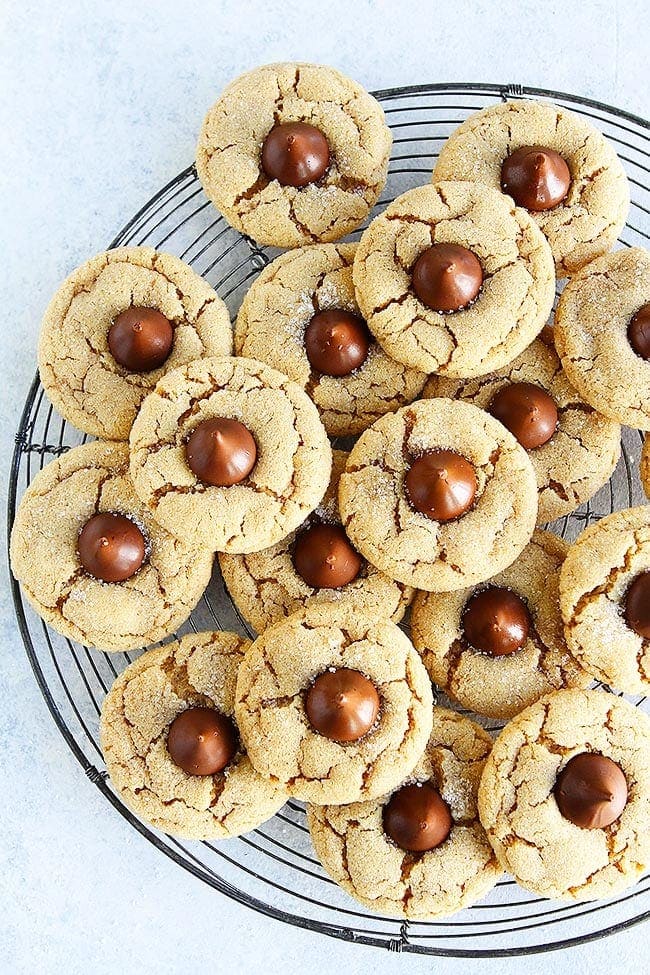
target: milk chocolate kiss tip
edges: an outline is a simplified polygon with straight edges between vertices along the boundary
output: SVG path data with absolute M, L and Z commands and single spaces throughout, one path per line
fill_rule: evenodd
M 555 208 L 566 198 L 571 184 L 571 176 L 569 168 L 563 157 L 553 149 L 539 145 L 522 146 L 512 152 L 503 162 L 501 170 L 501 186 L 504 192 L 511 196 L 517 205 L 534 212 L 541 212 Z
M 160 368 L 167 360 L 171 352 L 174 334 L 170 321 L 155 308 L 132 306 L 117 315 L 109 329 L 107 338 L 109 349 L 115 360 L 130 372 L 148 372 Z
M 104 582 L 122 582 L 133 576 L 141 567 L 145 559 L 146 547 L 144 536 L 136 524 L 129 518 L 123 515 L 112 513 L 97 513 L 85 523 L 77 539 L 77 550 L 82 567 L 91 575 Z
M 363 737 L 373 727 L 379 711 L 380 703 L 378 692 L 374 684 L 360 672 L 349 668 L 340 668 L 332 671 L 327 671 L 317 676 L 306 695 L 305 706 L 306 715 L 312 727 L 318 732 L 331 740 L 343 743 L 353 742 Z
M 191 471 L 203 482 L 213 486 L 227 487 L 240 483 L 250 474 L 257 460 L 257 446 L 253 436 L 244 424 L 234 419 L 216 417 L 204 420 L 195 427 L 186 443 L 186 458 Z
M 301 122 L 277 123 L 269 132 L 263 144 L 261 159 L 262 168 L 270 179 L 275 179 L 282 185 L 300 188 L 317 181 L 324 176 L 330 164 L 330 150 L 328 142 L 322 131 L 309 123 Z
M 215 774 L 223 770 L 235 755 L 238 747 L 238 736 L 234 724 L 226 715 L 214 709 L 205 707 L 190 707 L 178 715 L 171 724 L 168 733 L 167 747 L 173 762 L 189 774 L 202 776 Z
M 483 272 L 480 262 L 474 253 L 461 245 L 441 243 L 433 245 L 422 252 L 416 261 L 412 273 L 412 283 L 414 292 L 421 302 L 433 310 L 442 313 L 450 313 L 462 310 L 471 304 L 477 297 L 483 282 Z

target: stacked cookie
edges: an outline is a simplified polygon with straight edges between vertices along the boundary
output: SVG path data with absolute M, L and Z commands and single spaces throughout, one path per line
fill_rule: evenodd
M 622 165 L 600 133 L 562 108 L 524 101 L 491 107 L 469 118 L 444 145 L 431 184 L 407 191 L 370 222 L 358 244 L 336 242 L 365 221 L 385 184 L 391 141 L 380 105 L 358 85 L 330 68 L 298 63 L 262 67 L 233 82 L 206 116 L 197 151 L 197 170 L 207 194 L 234 227 L 261 245 L 291 248 L 267 265 L 248 291 L 233 326 L 217 293 L 177 258 L 142 247 L 116 249 L 89 260 L 63 283 L 46 312 L 38 351 L 42 384 L 63 416 L 97 441 L 72 449 L 37 474 L 21 501 L 11 539 L 12 568 L 37 613 L 68 638 L 107 651 L 136 649 L 174 636 L 209 583 L 215 553 L 232 599 L 259 636 L 252 643 L 231 632 L 199 633 L 147 650 L 118 677 L 103 706 L 100 738 L 114 789 L 141 818 L 166 832 L 197 839 L 231 838 L 261 825 L 290 797 L 304 801 L 315 852 L 336 883 L 373 910 L 417 920 L 448 915 L 483 897 L 507 868 L 526 889 L 571 900 L 607 896 L 634 882 L 650 860 L 650 722 L 628 703 L 589 686 L 593 678 L 626 692 L 645 693 L 650 682 L 650 521 L 646 507 L 616 513 L 587 529 L 573 546 L 539 526 L 573 511 L 608 481 L 619 458 L 621 422 L 648 429 L 650 258 L 641 250 L 611 251 L 630 203 Z M 509 720 L 495 742 L 477 721 L 435 703 L 435 688 L 480 717 Z M 571 276 L 549 329 L 557 276 Z M 333 451 L 329 437 L 359 438 Z M 410 637 L 398 626 L 411 604 Z

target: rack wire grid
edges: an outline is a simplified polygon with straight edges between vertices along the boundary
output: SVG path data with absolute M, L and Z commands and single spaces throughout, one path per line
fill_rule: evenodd
M 597 939 L 650 917 L 650 875 L 619 896 L 604 902 L 573 904 L 545 900 L 527 893 L 507 877 L 481 902 L 452 917 L 429 922 L 412 922 L 376 915 L 362 908 L 330 880 L 318 863 L 310 843 L 302 803 L 291 801 L 271 820 L 249 835 L 223 842 L 184 842 L 156 831 L 137 820 L 115 794 L 108 779 L 98 741 L 99 711 L 113 680 L 139 653 L 106 654 L 71 643 L 42 622 L 23 600 L 16 580 L 12 581 L 17 620 L 34 675 L 57 726 L 88 777 L 119 812 L 158 849 L 212 888 L 267 916 L 329 936 L 395 951 L 466 957 L 515 955 L 545 951 Z M 406 189 L 428 181 L 441 145 L 453 129 L 470 114 L 501 99 L 547 98 L 585 117 L 603 131 L 619 152 L 630 179 L 633 203 L 620 241 L 623 246 L 646 245 L 650 232 L 650 123 L 598 102 L 556 92 L 517 85 L 439 84 L 376 91 L 395 139 L 387 186 L 371 217 Z M 176 253 L 209 281 L 227 304 L 233 319 L 249 285 L 277 252 L 260 247 L 231 228 L 206 199 L 192 165 L 164 186 L 124 227 L 110 245 L 146 244 Z M 29 393 L 18 431 L 10 478 L 8 521 L 11 529 L 17 500 L 45 462 L 86 439 L 55 413 L 36 377 Z M 572 540 L 585 525 L 617 509 L 643 502 L 637 471 L 641 442 L 638 431 L 624 430 L 622 458 L 610 482 L 587 505 L 552 526 L 561 535 Z M 250 633 L 226 592 L 217 567 L 207 591 L 180 633 L 217 628 Z M 649 710 L 644 697 L 632 702 Z

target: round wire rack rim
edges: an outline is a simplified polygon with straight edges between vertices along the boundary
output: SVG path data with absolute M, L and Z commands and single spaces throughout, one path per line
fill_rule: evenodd
M 392 920 L 398 927 L 398 933 L 355 928 L 289 912 L 234 886 L 201 861 L 172 837 L 159 835 L 138 820 L 121 802 L 109 785 L 107 773 L 97 768 L 88 758 L 66 722 L 41 668 L 24 611 L 22 596 L 16 580 L 10 577 L 20 632 L 39 688 L 61 734 L 89 778 L 128 822 L 143 836 L 171 859 L 198 878 L 238 902 L 272 918 L 349 942 L 356 942 L 391 950 L 452 957 L 509 957 L 583 944 L 622 930 L 650 917 L 650 910 L 574 937 L 504 948 L 473 946 L 469 948 L 417 942 L 409 939 L 418 927 L 427 927 L 421 922 Z M 383 102 L 424 95 L 472 93 L 495 96 L 505 101 L 509 97 L 540 97 L 564 101 L 605 113 L 610 117 L 604 120 L 643 139 L 649 138 L 645 131 L 637 132 L 617 122 L 615 118 L 624 119 L 644 130 L 650 129 L 649 121 L 600 102 L 565 93 L 519 85 L 474 84 L 461 82 L 391 88 L 373 92 Z M 45 436 L 42 443 L 27 442 L 30 420 L 35 404 L 37 414 L 43 397 L 37 374 L 29 391 L 21 419 L 12 460 L 7 512 L 9 535 L 15 512 L 20 464 L 27 450 L 41 456 L 58 454 L 69 448 L 63 442 L 63 427 L 57 443 L 48 443 Z M 187 182 L 180 193 L 193 186 L 197 178 L 195 167 L 192 163 L 162 187 L 123 227 L 109 246 L 116 247 L 136 228 L 140 230 L 177 195 L 167 198 L 173 189 Z M 270 259 L 255 242 L 244 237 L 248 250 L 248 261 L 258 270 Z M 380 920 L 350 911 L 342 911 L 344 916 Z M 200 193 L 200 187 L 170 212 L 172 212 Z M 616 903 L 634 899 L 641 891 L 634 891 Z M 648 181 L 634 183 L 646 191 Z M 414 106 L 431 111 L 441 106 Z M 537 924 L 518 928 L 545 926 L 547 922 L 543 920 Z M 424 938 L 436 938 L 436 933 L 417 935 Z M 162 220 L 146 232 L 145 237 L 160 225 Z M 582 912 L 592 913 L 600 909 L 596 906 Z M 410 171 L 392 168 L 393 174 Z M 148 218 L 139 229 L 138 224 L 147 214 Z M 474 110 L 474 106 L 449 106 Z M 647 156 L 647 150 L 633 146 L 639 151 Z M 414 153 L 403 158 L 417 158 L 418 154 Z M 411 170 L 412 175 L 424 170 Z M 464 937 L 460 934 L 446 937 Z

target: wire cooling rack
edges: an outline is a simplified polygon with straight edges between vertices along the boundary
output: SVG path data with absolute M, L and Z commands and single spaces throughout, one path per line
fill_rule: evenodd
M 114 795 L 97 741 L 100 705 L 113 680 L 139 653 L 107 655 L 72 643 L 45 625 L 28 607 L 13 579 L 13 594 L 18 623 L 35 677 L 61 734 L 88 776 L 113 806 L 153 845 L 211 887 L 265 915 L 344 940 L 383 947 L 389 950 L 453 956 L 499 956 L 538 952 L 596 939 L 650 917 L 650 874 L 622 895 L 605 902 L 569 905 L 534 897 L 506 877 L 484 901 L 452 917 L 434 922 L 405 922 L 372 914 L 353 901 L 324 874 L 311 848 L 302 805 L 291 800 L 273 819 L 246 837 L 219 843 L 184 842 L 162 834 L 140 823 Z M 646 245 L 650 235 L 650 125 L 641 119 L 599 103 L 556 92 L 511 85 L 442 84 L 378 91 L 395 140 L 387 185 L 373 216 L 398 194 L 428 180 L 443 141 L 467 115 L 500 99 L 547 97 L 585 117 L 603 131 L 619 152 L 630 178 L 633 203 L 621 240 L 622 246 Z M 167 184 L 129 221 L 110 245 L 147 244 L 179 255 L 212 284 L 226 302 L 233 318 L 249 285 L 275 254 L 235 232 L 208 202 L 192 165 Z M 48 402 L 36 377 L 28 396 L 17 435 L 10 480 L 8 519 L 11 528 L 17 501 L 39 468 L 85 438 L 64 422 Z M 609 482 L 588 505 L 552 526 L 562 536 L 573 539 L 585 525 L 614 510 L 643 502 L 637 473 L 641 441 L 636 431 L 624 430 L 622 459 Z M 250 633 L 228 597 L 216 567 L 210 586 L 180 633 L 217 628 Z M 650 711 L 644 697 L 632 702 Z

